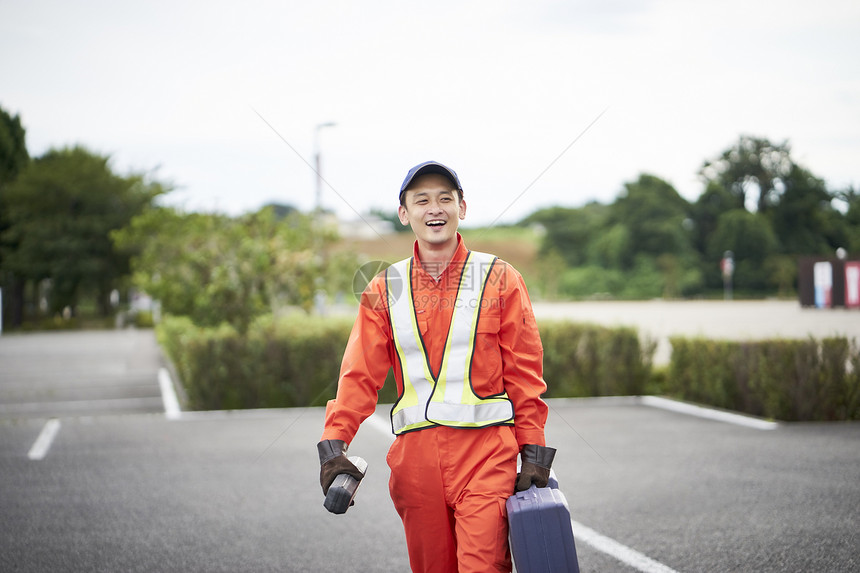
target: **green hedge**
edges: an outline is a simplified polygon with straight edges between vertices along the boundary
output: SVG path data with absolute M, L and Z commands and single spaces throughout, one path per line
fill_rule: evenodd
M 341 360 L 352 325 L 352 319 L 308 317 L 298 315 L 278 320 L 264 318 L 252 324 L 244 336 L 226 324 L 216 328 L 200 328 L 184 317 L 167 317 L 157 328 L 158 339 L 177 369 L 187 396 L 186 408 L 198 410 L 307 406 L 322 405 L 335 395 Z M 540 323 L 541 334 L 545 350 L 544 376 L 549 386 L 548 397 L 641 394 L 649 377 L 652 349 L 642 350 L 635 330 L 627 328 L 610 328 L 561 322 Z M 381 403 L 392 403 L 397 395 L 391 371 L 379 398 Z
M 214 328 L 197 327 L 186 317 L 168 317 L 157 328 L 159 341 L 173 362 L 183 383 L 188 402 L 187 407 L 194 410 L 215 409 L 233 409 L 321 405 L 335 394 L 340 361 L 351 327 L 351 321 L 331 319 L 321 320 L 299 316 L 277 321 L 270 318 L 257 320 L 243 336 L 227 324 Z
M 855 341 L 844 338 L 828 338 L 820 340 L 774 340 L 750 342 L 734 342 L 674 337 L 669 339 L 673 348 L 665 389 L 671 395 L 683 399 L 764 417 L 788 421 L 860 420 L 860 348 Z
M 860 350 L 856 342 L 843 338 L 749 342 L 732 342 L 672 337 L 672 360 L 666 372 L 652 371 L 653 341 L 641 343 L 636 330 L 565 322 L 544 321 L 539 324 L 544 348 L 544 377 L 548 384 L 547 397 L 634 395 L 663 392 L 681 399 L 779 420 L 860 420 Z M 199 328 L 186 318 L 167 317 L 157 328 L 159 341 L 175 365 L 184 386 L 188 408 L 196 410 L 307 406 L 320 406 L 335 395 L 340 363 L 353 321 L 348 318 L 321 318 L 298 315 L 279 320 L 265 318 L 253 323 L 244 336 L 228 325 L 215 328 Z M 392 403 L 395 397 L 393 377 L 390 371 L 379 402 Z
M 635 329 L 624 327 L 611 328 L 594 325 L 557 321 L 539 323 L 544 352 L 544 377 L 548 385 L 547 397 L 580 397 L 643 394 L 650 379 L 655 342 L 649 341 L 643 346 Z

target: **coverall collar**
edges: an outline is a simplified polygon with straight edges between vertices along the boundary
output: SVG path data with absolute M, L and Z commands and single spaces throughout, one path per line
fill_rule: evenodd
M 462 262 L 466 260 L 469 251 L 466 247 L 461 234 L 457 231 L 457 247 L 451 259 L 443 270 L 435 278 L 434 273 L 425 269 L 419 255 L 418 240 L 415 241 L 413 247 L 413 255 L 414 259 L 418 264 L 414 267 L 427 274 L 436 281 L 441 280 L 442 276 L 447 273 L 452 266 L 451 263 L 457 261 Z

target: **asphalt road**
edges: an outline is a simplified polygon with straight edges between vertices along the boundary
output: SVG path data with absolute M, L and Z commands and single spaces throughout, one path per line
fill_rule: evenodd
M 33 333 L 24 335 L 6 334 L 0 337 L 0 418 L 71 416 L 86 416 L 125 413 L 155 413 L 164 411 L 157 376 L 158 369 L 162 366 L 161 352 L 151 330 L 127 330 Z
M 315 447 L 325 414 L 320 408 L 224 413 L 185 413 L 176 421 L 146 410 L 142 404 L 116 388 L 157 387 L 157 371 L 162 365 L 150 331 L 5 336 L 0 341 L 0 515 L 0 571 L 326 571 L 387 572 L 408 571 L 404 536 L 388 495 L 385 454 L 392 437 L 385 432 L 386 407 L 381 407 L 374 423 L 364 423 L 350 451 L 367 459 L 370 468 L 355 505 L 343 516 L 329 515 L 322 507 Z M 552 400 L 546 441 L 559 449 L 555 469 L 577 525 L 577 547 L 582 571 L 772 572 L 776 571 L 860 571 L 860 423 L 820 424 L 782 424 L 768 431 L 688 416 L 647 406 L 635 400 Z M 30 455 L 52 417 L 57 432 L 40 459 Z M 651 559 L 637 568 L 619 561 L 618 546 Z M 597 549 L 593 531 L 618 544 L 614 550 Z M 84 397 L 71 389 L 104 386 L 107 403 L 95 389 Z

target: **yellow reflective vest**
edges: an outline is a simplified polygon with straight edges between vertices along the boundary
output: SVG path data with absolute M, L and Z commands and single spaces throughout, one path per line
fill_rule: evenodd
M 402 373 L 403 391 L 391 411 L 392 429 L 396 435 L 435 426 L 466 428 L 478 428 L 496 425 L 513 425 L 514 415 L 513 405 L 506 393 L 485 397 L 477 396 L 471 382 L 471 364 L 475 349 L 476 332 L 483 294 L 491 269 L 498 257 L 489 254 L 470 251 L 461 275 L 441 365 L 438 376 L 433 375 L 417 320 L 413 301 L 412 274 L 413 257 L 390 266 L 385 273 L 386 287 L 393 338 Z

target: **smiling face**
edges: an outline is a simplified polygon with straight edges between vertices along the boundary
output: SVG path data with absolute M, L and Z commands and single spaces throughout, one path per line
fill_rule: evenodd
M 398 210 L 398 215 L 402 224 L 411 226 L 421 247 L 436 248 L 456 243 L 457 230 L 460 220 L 465 218 L 466 204 L 459 196 L 456 188 L 448 178 L 439 174 L 426 174 L 415 178 L 410 186 L 404 194 L 403 203 Z

